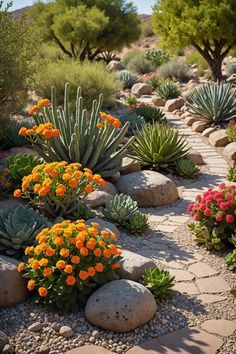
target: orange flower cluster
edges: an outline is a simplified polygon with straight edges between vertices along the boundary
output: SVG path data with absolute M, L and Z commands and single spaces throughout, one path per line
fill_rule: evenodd
M 42 298 L 46 297 L 54 292 L 61 295 L 59 300 L 63 301 L 63 294 L 68 293 L 62 289 L 74 286 L 78 292 L 83 292 L 83 289 L 90 289 L 97 285 L 101 280 L 106 281 L 106 274 L 109 274 L 109 280 L 111 277 L 111 272 L 115 274 L 115 270 L 120 267 L 119 262 L 122 252 L 113 244 L 117 239 L 116 235 L 107 230 L 100 230 L 100 225 L 94 222 L 87 226 L 83 220 L 78 220 L 74 223 L 67 220 L 53 226 L 49 229 L 45 228 L 36 237 L 37 245 L 26 248 L 25 254 L 28 258 L 27 263 L 20 263 L 18 267 L 18 272 L 26 271 L 25 277 L 30 278 L 27 286 L 30 291 L 36 288 L 39 294 Z M 49 300 L 52 301 L 52 296 Z
M 24 127 L 20 128 L 19 132 L 19 136 L 20 135 L 31 138 L 34 137 L 34 138 L 39 136 L 45 138 L 45 139 L 49 139 L 53 137 L 59 136 L 60 132 L 58 129 L 54 129 L 52 124 L 50 123 L 46 123 L 44 124 L 40 124 L 39 126 L 35 126 L 29 129 L 28 129 Z
M 22 196 L 44 205 L 46 211 L 53 205 L 54 209 L 58 205 L 66 205 L 69 203 L 78 202 L 78 198 L 84 198 L 96 188 L 99 186 L 104 186 L 105 182 L 98 173 L 93 175 L 92 170 L 85 168 L 81 172 L 81 164 L 77 163 L 68 164 L 68 163 L 64 161 L 60 162 L 55 162 L 42 164 L 35 167 L 30 175 L 23 177 L 21 189 L 14 190 L 14 197 L 19 198 Z
M 49 99 L 40 99 L 37 104 L 32 107 L 28 110 L 28 114 L 31 115 L 35 114 L 36 113 L 44 106 L 49 106 L 51 104 Z
M 105 126 L 109 126 L 109 125 L 114 127 L 115 128 L 120 128 L 122 125 L 119 119 L 114 117 L 110 115 L 105 113 L 106 112 L 102 112 L 101 111 L 100 116 L 103 121 L 98 123 L 97 126 L 99 129 L 103 128 Z

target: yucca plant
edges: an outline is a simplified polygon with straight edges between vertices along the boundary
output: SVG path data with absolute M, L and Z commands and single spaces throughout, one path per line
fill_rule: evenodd
M 16 208 L 11 208 L 5 211 L 0 211 L 0 252 L 13 257 L 17 258 L 23 255 L 25 248 L 29 246 L 34 244 L 36 235 L 45 227 L 47 226 L 47 219 L 42 216 L 38 212 L 27 206 L 20 205 Z
M 228 171 L 227 179 L 230 181 L 235 182 L 236 182 L 236 167 L 231 167 Z
M 132 214 L 128 220 L 129 221 L 124 222 L 123 225 L 124 226 L 133 233 L 137 234 L 141 234 L 145 232 L 148 228 L 149 226 L 148 221 L 148 217 L 144 214 L 138 211 L 137 210 L 134 214 Z
M 166 118 L 164 113 L 163 113 L 161 109 L 152 106 L 146 105 L 140 104 L 142 105 L 135 107 L 135 111 L 137 115 L 143 117 L 146 122 L 160 122 L 164 123 L 166 122 Z
M 115 195 L 111 200 L 106 202 L 105 204 L 105 208 L 103 210 L 103 215 L 108 219 L 112 221 L 114 221 L 118 223 L 122 223 L 128 220 L 134 213 L 138 211 L 138 206 L 136 201 L 133 201 L 131 197 L 127 195 L 123 194 L 118 194 L 120 195 Z
M 87 110 L 83 108 L 83 99 L 81 96 L 81 88 L 78 87 L 75 112 L 70 112 L 69 101 L 69 85 L 68 82 L 65 86 L 64 108 L 60 107 L 58 108 L 56 102 L 56 89 L 52 86 L 52 102 L 51 106 L 44 107 L 43 114 L 37 113 L 34 117 L 37 124 L 52 123 L 54 127 L 60 130 L 60 137 L 48 140 L 47 154 L 42 155 L 47 162 L 56 161 L 79 162 L 84 167 L 90 168 L 94 172 L 106 177 L 112 176 L 121 169 L 121 160 L 126 154 L 128 148 L 132 141 L 132 138 L 125 144 L 120 147 L 127 132 L 129 127 L 128 121 L 120 130 L 111 125 L 107 125 L 102 130 L 98 126 L 102 104 L 102 95 L 100 95 L 98 101 L 94 100 L 91 112 L 88 118 Z
M 157 268 L 151 268 L 147 269 L 143 277 L 146 286 L 156 298 L 164 299 L 169 296 L 171 292 L 171 290 L 172 286 L 173 288 L 175 276 L 171 276 L 169 272 L 162 269 L 160 269 L 156 267 Z
M 195 166 L 194 162 L 185 158 L 181 158 L 175 162 L 176 169 L 179 174 L 184 177 L 191 178 L 195 178 L 199 171 L 197 167 Z
M 156 91 L 157 95 L 164 99 L 165 100 L 171 99 L 179 97 L 181 92 L 180 91 L 179 87 L 176 84 L 169 81 L 165 81 L 161 83 L 160 83 L 157 88 Z
M 122 70 L 117 73 L 117 79 L 123 84 L 123 88 L 126 89 L 126 88 L 130 88 L 139 81 L 138 77 L 130 72 L 131 71 L 126 70 Z
M 44 161 L 41 157 L 27 154 L 25 154 L 19 153 L 21 154 L 14 155 L 10 155 L 7 159 L 7 166 L 9 170 L 9 174 L 12 181 L 16 183 L 16 185 L 17 185 L 21 184 L 22 178 L 25 176 L 29 175 L 32 171 L 34 167 L 40 164 L 44 163 Z
M 165 168 L 172 164 L 176 161 L 185 156 L 189 151 L 186 140 L 179 135 L 178 131 L 173 129 L 169 126 L 156 123 L 152 123 L 144 126 L 136 131 L 135 135 L 135 139 L 131 147 L 132 151 L 130 152 L 130 156 L 131 156 L 140 162 L 141 165 L 146 166 L 153 167 L 154 169 Z
M 128 131 L 131 133 L 139 127 L 146 123 L 145 122 L 144 118 L 136 115 L 136 114 L 129 113 L 124 115 L 119 118 L 122 125 L 126 124 L 126 122 L 130 122 Z
M 186 103 L 189 111 L 192 115 L 213 125 L 217 125 L 218 123 L 226 121 L 236 117 L 236 95 L 232 88 L 231 84 L 217 83 L 211 84 L 206 84 L 199 87 L 190 92 L 186 99 Z

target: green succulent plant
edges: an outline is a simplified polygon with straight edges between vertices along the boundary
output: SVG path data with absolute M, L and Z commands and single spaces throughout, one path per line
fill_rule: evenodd
M 154 123 L 143 126 L 141 129 L 137 129 L 135 133 L 135 139 L 131 147 L 133 151 L 131 151 L 130 156 L 131 156 L 140 162 L 141 165 L 153 167 L 155 169 L 166 168 L 173 163 L 186 155 L 189 151 L 186 140 L 179 135 L 178 131 L 173 129 L 167 125 L 157 124 L 159 123 Z
M 180 91 L 179 87 L 176 84 L 169 81 L 165 81 L 161 83 L 160 83 L 157 88 L 156 91 L 157 95 L 161 97 L 161 98 L 165 100 L 172 99 L 179 97 L 181 92 Z
M 44 108 L 43 114 L 36 114 L 35 119 L 37 124 L 46 123 L 51 122 L 55 128 L 60 129 L 60 137 L 49 140 L 46 153 L 40 152 L 46 161 L 56 161 L 79 162 L 84 167 L 90 168 L 94 173 L 98 173 L 104 177 L 108 177 L 112 176 L 121 169 L 121 163 L 122 159 L 126 154 L 128 148 L 132 141 L 132 137 L 126 144 L 121 145 L 129 127 L 128 121 L 120 130 L 110 125 L 100 129 L 97 126 L 100 119 L 100 115 L 102 104 L 102 95 L 99 96 L 98 102 L 94 100 L 90 116 L 88 118 L 86 109 L 83 109 L 83 99 L 81 96 L 81 88 L 78 87 L 75 113 L 70 111 L 69 102 L 69 84 L 65 84 L 64 109 L 61 107 L 57 108 L 56 101 L 56 92 L 55 87 L 52 87 L 52 105 Z
M 38 212 L 27 206 L 20 205 L 16 208 L 11 208 L 5 211 L 0 211 L 0 252 L 13 257 L 17 258 L 23 255 L 25 248 L 29 246 L 34 244 L 36 235 L 45 227 L 47 226 L 47 219 L 42 216 Z
M 206 226 L 198 224 L 199 223 L 191 223 L 187 225 L 189 229 L 195 236 L 195 240 L 199 245 L 203 245 L 209 250 L 215 249 L 216 250 L 220 250 L 225 247 L 222 241 L 221 234 L 222 233 L 221 226 L 214 227 L 211 233 Z
M 131 106 L 135 105 L 136 103 L 137 105 L 137 100 L 135 96 L 130 95 L 126 97 L 125 100 L 126 104 L 130 105 Z
M 126 89 L 126 88 L 130 88 L 139 81 L 138 77 L 130 72 L 131 71 L 126 70 L 122 70 L 117 73 L 117 79 L 123 84 L 123 88 Z
M 148 228 L 149 226 L 148 221 L 148 217 L 144 214 L 138 211 L 133 214 L 132 214 L 128 220 L 129 221 L 124 222 L 123 224 L 127 229 L 136 234 L 141 234 L 145 232 Z
M 139 116 L 143 117 L 146 122 L 155 122 L 166 123 L 166 119 L 165 115 L 162 111 L 161 109 L 151 106 L 145 105 L 144 106 L 136 107 L 135 110 L 136 114 Z
M 136 127 L 138 127 L 142 126 L 145 122 L 145 120 L 141 117 L 136 115 L 136 114 L 129 113 L 124 115 L 119 118 L 123 126 L 126 122 L 130 122 L 128 131 L 131 132 L 132 132 L 138 128 Z
M 233 92 L 231 84 L 217 83 L 212 84 L 206 84 L 199 87 L 190 92 L 186 99 L 186 104 L 190 113 L 194 116 L 211 124 L 216 125 L 220 122 L 229 120 L 236 117 L 236 96 L 235 92 Z
M 229 141 L 234 142 L 236 141 L 236 123 L 234 120 L 232 123 L 230 122 L 226 130 L 228 138 Z
M 133 201 L 131 197 L 127 195 L 123 194 L 116 194 L 111 200 L 106 202 L 105 204 L 105 208 L 103 210 L 103 215 L 108 219 L 112 221 L 114 221 L 121 224 L 122 223 L 130 219 L 131 215 L 138 211 L 138 206 L 136 201 Z
M 7 143 L 6 145 L 8 148 L 13 147 L 19 147 L 28 144 L 28 142 L 24 136 L 19 135 L 19 132 L 20 128 L 24 126 L 25 127 L 28 129 L 32 128 L 35 123 L 31 120 L 25 118 L 19 121 L 14 120 L 10 120 L 9 125 L 7 132 Z
M 147 83 L 151 85 L 151 87 L 152 85 L 154 89 L 157 89 L 161 82 L 161 78 L 157 76 L 154 76 L 150 77 L 147 81 Z
M 171 276 L 169 272 L 162 269 L 156 268 L 151 268 L 147 269 L 143 277 L 145 284 L 145 285 L 156 298 L 164 299 L 169 296 L 171 292 L 171 290 L 172 286 L 173 288 L 175 276 Z
M 77 209 L 73 214 L 73 216 L 77 219 L 82 219 L 87 220 L 92 218 L 95 217 L 95 213 L 91 210 L 91 207 L 87 204 L 82 202 L 78 204 L 78 208 Z
M 194 162 L 185 158 L 181 158 L 175 162 L 176 169 L 179 174 L 184 177 L 190 178 L 195 178 L 199 171 L 197 167 L 195 166 Z
M 23 177 L 29 175 L 32 171 L 34 167 L 43 163 L 44 163 L 44 161 L 41 157 L 27 154 L 20 154 L 22 153 L 15 155 L 10 155 L 7 159 L 7 164 L 9 171 L 10 177 L 18 186 L 21 182 Z
M 233 271 L 236 270 L 236 249 L 235 249 L 224 258 L 225 262 L 229 268 L 229 269 Z
M 231 167 L 228 171 L 227 179 L 230 181 L 235 182 L 236 182 L 236 167 Z

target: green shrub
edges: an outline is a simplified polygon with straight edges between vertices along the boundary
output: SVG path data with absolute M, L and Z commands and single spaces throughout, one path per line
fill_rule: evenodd
M 129 88 L 130 88 L 139 81 L 138 77 L 127 70 L 122 70 L 117 73 L 117 78 L 122 84 L 124 89 Z
M 141 54 L 136 56 L 132 58 L 129 62 L 127 66 L 127 69 L 133 73 L 136 74 L 140 75 L 141 74 L 145 74 L 151 72 L 155 70 L 155 66 L 148 60 L 145 58 L 144 53 Z
M 130 153 L 144 166 L 154 167 L 154 169 L 165 168 L 172 164 L 177 160 L 185 156 L 188 152 L 187 143 L 185 139 L 179 135 L 178 131 L 173 129 L 169 126 L 156 123 L 152 123 L 144 126 L 136 131 L 135 135 L 135 139 L 132 145 L 133 153 Z
M 136 115 L 136 114 L 129 113 L 124 115 L 119 118 L 123 126 L 124 124 L 125 126 L 126 122 L 129 122 L 129 129 L 128 129 L 130 133 L 131 133 L 146 122 L 145 121 L 142 117 Z
M 18 121 L 11 119 L 9 121 L 7 132 L 7 138 L 5 143 L 5 147 L 8 148 L 15 147 L 19 147 L 24 145 L 28 143 L 25 137 L 19 135 L 19 132 L 20 128 L 24 126 L 25 127 L 28 129 L 32 128 L 33 124 L 34 126 L 36 124 L 31 120 L 27 118 Z
M 234 142 L 236 141 L 236 122 L 235 120 L 231 120 L 233 121 L 230 121 L 226 130 L 228 138 L 229 141 Z
M 226 67 L 226 71 L 228 75 L 236 74 L 236 62 L 233 62 L 229 63 Z
M 131 106 L 135 105 L 137 104 L 137 100 L 135 96 L 130 95 L 126 97 L 125 100 L 126 104 L 130 105 Z
M 152 24 L 150 20 L 146 20 L 148 21 L 143 21 L 141 28 L 142 30 L 142 36 L 145 38 L 153 36 L 154 34 L 152 27 Z
M 5 211 L 0 211 L 0 252 L 2 252 L 9 256 L 18 257 L 22 256 L 26 247 L 34 244 L 36 235 L 45 227 L 47 226 L 47 219 L 31 208 L 24 206 L 20 205 L 16 208 L 11 208 Z
M 161 50 L 147 50 L 145 54 L 145 58 L 153 64 L 155 68 L 156 68 L 165 63 L 169 60 L 169 55 L 165 52 Z
M 143 277 L 145 285 L 150 291 L 154 296 L 156 298 L 164 299 L 168 297 L 170 295 L 171 289 L 174 285 L 174 281 L 175 277 L 171 276 L 169 272 L 162 269 L 156 268 L 150 268 L 145 271 L 145 273 Z
M 184 177 L 191 178 L 195 178 L 199 171 L 198 169 L 192 161 L 185 158 L 184 158 L 177 160 L 175 163 L 176 169 L 179 174 Z
M 160 82 L 158 86 L 156 91 L 158 96 L 159 96 L 165 100 L 171 99 L 179 97 L 181 93 L 179 87 L 175 84 L 173 82 L 167 81 L 163 81 L 165 82 Z
M 76 100 L 76 96 L 78 85 L 82 88 L 85 106 L 90 108 L 94 99 L 96 99 L 101 92 L 104 97 L 103 105 L 107 107 L 113 104 L 116 93 L 119 86 L 114 73 L 108 71 L 105 66 L 101 63 L 96 62 L 94 63 L 87 62 L 81 63 L 78 61 L 74 61 L 62 61 L 45 65 L 45 70 L 42 70 L 38 78 L 38 89 L 41 95 L 45 97 L 50 97 L 51 89 L 52 84 L 57 90 L 57 104 L 62 106 L 64 97 L 64 87 L 66 82 L 70 82 L 70 103 L 73 108 L 75 108 L 74 104 Z
M 224 260 L 225 260 L 225 262 L 229 268 L 229 269 L 233 271 L 236 270 L 236 249 L 233 250 L 233 251 L 226 256 Z
M 182 49 L 180 48 L 176 50 L 176 56 L 181 56 L 181 57 L 185 55 L 185 51 Z
M 209 69 L 209 67 L 205 59 L 196 51 L 194 51 L 186 55 L 186 62 L 190 65 L 196 64 L 198 69 L 202 71 L 205 70 Z
M 186 98 L 186 104 L 189 111 L 192 115 L 202 120 L 215 125 L 223 121 L 226 121 L 236 117 L 236 95 L 232 88 L 231 84 L 217 83 L 211 84 L 206 84 L 199 87 L 190 92 Z
M 161 65 L 158 69 L 159 74 L 165 79 L 172 79 L 180 82 L 184 82 L 188 81 L 190 77 L 189 68 L 187 64 L 183 62 L 174 60 L 173 60 L 171 61 L 170 61 Z
M 142 103 L 134 108 L 137 115 L 143 117 L 146 122 L 154 122 L 165 123 L 166 121 L 165 115 L 162 111 L 162 110 L 156 107 L 150 106 Z
M 121 61 L 125 68 L 126 66 L 126 69 L 128 65 L 131 60 L 137 56 L 144 55 L 144 53 L 141 49 L 137 48 L 133 49 L 132 49 L 126 53 L 124 55 Z
M 236 167 L 231 167 L 228 171 L 227 179 L 230 181 L 235 182 L 236 182 Z

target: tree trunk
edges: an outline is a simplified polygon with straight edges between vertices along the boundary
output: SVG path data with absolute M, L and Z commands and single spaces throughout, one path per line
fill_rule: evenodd
M 223 58 L 219 57 L 220 58 L 215 58 L 214 61 L 211 62 L 211 66 L 210 63 L 209 63 L 211 70 L 214 81 L 219 81 L 223 80 L 222 70 L 222 66 Z

